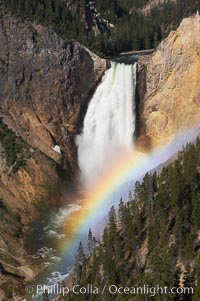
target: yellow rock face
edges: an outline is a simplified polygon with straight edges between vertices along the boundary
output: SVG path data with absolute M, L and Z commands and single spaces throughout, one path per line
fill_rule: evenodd
M 143 124 L 146 137 L 151 140 L 151 145 L 155 147 L 170 141 L 175 136 L 177 132 L 187 129 L 200 124 L 200 21 L 198 16 L 184 19 L 177 31 L 171 33 L 159 46 L 147 65 L 146 82 L 146 93 L 144 101 L 142 116 Z

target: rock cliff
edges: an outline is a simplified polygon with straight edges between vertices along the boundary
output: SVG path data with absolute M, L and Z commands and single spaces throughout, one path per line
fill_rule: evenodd
M 3 15 L 1 11 L 0 26 L 0 161 L 0 283 L 1 288 L 8 281 L 7 276 L 13 281 L 13 275 L 22 279 L 30 279 L 33 275 L 32 271 L 27 267 L 24 258 L 23 237 L 26 226 L 42 212 L 52 206 L 60 205 L 64 198 L 64 189 L 70 189 L 71 181 L 77 172 L 76 149 L 74 138 L 81 128 L 82 120 L 90 98 L 107 67 L 106 60 L 101 59 L 83 46 L 76 42 L 66 42 L 57 36 L 55 32 L 42 26 L 23 21 L 8 14 Z M 66 181 L 62 185 L 63 177 Z
M 171 140 L 177 132 L 199 124 L 200 118 L 200 19 L 198 13 L 197 15 L 183 20 L 177 31 L 171 32 L 169 36 L 160 44 L 152 56 L 145 60 L 141 57 L 139 60 L 139 87 L 138 95 L 140 99 L 139 111 L 140 113 L 140 133 L 138 141 L 139 146 L 143 148 L 159 146 Z
M 9 15 L 4 15 L 0 21 L 0 38 L 1 42 L 0 53 L 0 106 L 2 114 L 6 116 L 6 120 L 14 125 L 15 129 L 24 139 L 60 164 L 66 169 L 73 173 L 76 171 L 76 162 L 74 141 L 74 137 L 79 131 L 81 122 L 82 114 L 98 82 L 101 78 L 106 68 L 106 61 L 98 57 L 76 42 L 67 43 L 57 36 L 55 32 L 42 26 L 21 21 Z M 56 152 L 54 148 L 57 144 L 61 150 Z

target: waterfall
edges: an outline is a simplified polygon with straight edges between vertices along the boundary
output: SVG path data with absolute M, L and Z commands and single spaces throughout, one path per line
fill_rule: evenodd
M 106 71 L 101 83 L 98 87 L 88 107 L 83 126 L 83 131 L 81 135 L 77 136 L 78 156 L 79 165 L 82 175 L 84 181 L 91 181 L 95 176 L 99 176 L 102 172 L 117 155 L 121 151 L 125 149 L 129 150 L 134 148 L 135 116 L 135 98 L 136 76 L 136 63 L 133 65 L 128 65 L 112 62 L 110 69 Z

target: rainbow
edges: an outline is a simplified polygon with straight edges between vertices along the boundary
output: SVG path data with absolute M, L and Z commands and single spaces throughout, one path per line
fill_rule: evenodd
M 108 211 L 113 199 L 113 195 L 116 191 L 122 184 L 130 179 L 134 172 L 136 173 L 141 164 L 145 164 L 146 156 L 140 153 L 130 152 L 126 152 L 122 157 L 121 155 L 117 163 L 113 164 L 109 171 L 105 172 L 101 179 L 94 184 L 85 194 L 83 202 L 81 203 L 82 209 L 78 211 L 73 212 L 68 220 L 68 222 L 66 225 L 66 236 L 72 239 L 66 239 L 65 243 L 60 247 L 65 251 L 63 253 L 70 252 L 71 247 L 73 250 L 75 244 L 79 244 L 79 236 L 80 238 L 84 232 L 86 235 L 90 227 L 95 226 L 95 222 L 104 217 Z M 116 201 L 120 200 L 118 197 Z
M 111 205 L 118 204 L 120 197 L 122 196 L 123 184 L 126 185 L 125 183 L 132 182 L 132 190 L 134 187 L 134 181 L 141 178 L 146 172 L 153 169 L 169 159 L 169 158 L 177 153 L 187 142 L 195 139 L 199 133 L 199 129 L 195 128 L 195 129 L 185 132 L 176 136 L 174 140 L 169 144 L 161 148 L 155 150 L 147 154 L 137 152 L 137 151 L 121 153 L 120 157 L 115 162 L 109 170 L 104 173 L 99 181 L 98 181 L 86 192 L 84 201 L 82 203 L 82 209 L 71 214 L 66 227 L 66 236 L 70 239 L 66 239 L 62 245 L 60 246 L 65 254 L 69 254 L 78 244 L 83 234 L 86 236 L 90 227 L 100 226 L 97 224 L 102 221 L 106 216 Z

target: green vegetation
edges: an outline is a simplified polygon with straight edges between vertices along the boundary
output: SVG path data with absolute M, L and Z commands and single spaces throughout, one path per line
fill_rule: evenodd
M 104 300 L 154 300 L 158 301 L 179 300 L 195 301 L 199 300 L 200 292 L 200 242 L 198 237 L 200 229 L 200 138 L 198 138 L 195 145 L 189 143 L 180 153 L 174 163 L 164 167 L 160 174 L 152 173 L 147 173 L 141 183 L 137 181 L 134 191 L 129 193 L 128 203 L 120 201 L 117 213 L 113 206 L 110 211 L 107 225 L 100 244 L 95 243 L 91 249 L 91 244 L 94 240 L 90 229 L 88 237 L 88 255 L 85 256 L 81 242 L 76 256 L 74 283 L 84 286 L 89 283 L 100 288 L 113 284 L 126 287 L 149 285 L 154 287 L 158 286 L 178 287 L 181 273 L 180 263 L 185 266 L 185 271 L 182 275 L 184 287 L 195 287 L 194 295 L 189 294 L 148 296 L 133 296 L 129 299 L 126 295 L 112 295 L 107 292 L 103 295 L 74 295 L 68 296 L 63 300 Z
M 74 39 L 89 47 L 97 53 L 109 55 L 120 52 L 134 49 L 135 50 L 154 48 L 172 29 L 176 29 L 183 18 L 196 12 L 200 7 L 198 0 L 187 0 L 167 1 L 160 5 L 151 9 L 151 11 L 148 15 L 142 14 L 141 9 L 150 1 L 146 0 L 98 0 L 94 1 L 84 0 L 28 0 L 3 0 L 4 9 L 9 9 L 13 14 L 28 18 L 32 20 L 54 28 L 64 39 L 68 41 Z M 94 22 L 98 26 L 100 34 L 96 38 L 93 28 Z M 114 28 L 109 26 L 108 22 L 114 25 Z
M 6 126 L 0 118 L 0 143 L 3 148 L 6 161 L 8 167 L 12 167 L 12 171 L 15 172 L 21 167 L 25 166 L 26 163 L 26 159 L 30 157 L 31 153 L 30 152 L 30 147 L 22 138 L 18 136 L 10 129 Z

